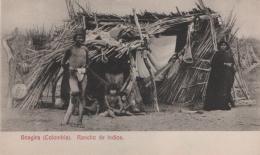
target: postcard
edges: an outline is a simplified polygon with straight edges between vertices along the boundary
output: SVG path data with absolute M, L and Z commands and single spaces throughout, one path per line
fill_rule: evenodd
M 258 16 L 260 1 L 256 0 L 144 0 L 1 0 L 1 7 L 1 116 L 1 144 L 0 154 L 17 154 L 21 155 L 48 154 L 110 154 L 137 155 L 141 154 L 214 155 L 246 154 L 260 155 L 260 108 L 259 104 L 260 86 L 260 21 Z

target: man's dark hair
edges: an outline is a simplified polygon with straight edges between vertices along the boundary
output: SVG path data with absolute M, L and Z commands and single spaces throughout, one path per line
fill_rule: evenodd
M 74 42 L 75 41 L 77 36 L 79 35 L 83 36 L 83 37 L 85 41 L 85 37 L 86 33 L 84 29 L 79 29 L 75 31 L 73 37 Z
M 110 84 L 107 88 L 107 93 L 108 95 L 110 90 L 114 90 L 118 91 L 118 86 L 115 84 Z

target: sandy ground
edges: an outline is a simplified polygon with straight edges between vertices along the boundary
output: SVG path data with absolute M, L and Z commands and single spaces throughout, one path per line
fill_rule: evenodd
M 259 106 L 239 106 L 229 111 L 219 111 L 205 112 L 202 114 L 198 114 L 180 113 L 174 110 L 171 110 L 175 107 L 172 107 L 165 112 L 155 113 L 149 113 L 144 116 L 118 117 L 113 119 L 111 118 L 96 116 L 91 117 L 85 116 L 83 122 L 86 128 L 77 128 L 69 126 L 60 126 L 59 124 L 63 117 L 65 112 L 61 110 L 46 109 L 42 109 L 31 112 L 15 112 L 13 111 L 8 114 L 8 116 L 3 117 L 2 126 L 2 131 L 163 131 L 167 130 L 172 131 L 172 130 L 185 131 L 191 130 L 202 131 L 210 130 L 221 131 L 228 131 L 230 130 L 235 131 L 258 130 L 260 129 L 260 111 Z

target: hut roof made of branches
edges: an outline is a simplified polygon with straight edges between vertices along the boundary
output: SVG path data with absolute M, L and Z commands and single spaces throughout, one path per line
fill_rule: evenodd
M 92 63 L 99 62 L 105 57 L 110 58 L 115 58 L 119 59 L 126 55 L 143 47 L 142 41 L 140 39 L 140 34 L 137 27 L 133 22 L 134 15 L 122 16 L 107 14 L 94 13 L 78 5 L 77 9 L 71 0 L 66 0 L 70 19 L 57 29 L 57 33 L 53 34 L 50 42 L 46 49 L 36 50 L 31 50 L 34 54 L 38 53 L 36 61 L 32 61 L 30 64 L 31 67 L 26 79 L 25 83 L 28 89 L 28 92 L 26 96 L 17 106 L 22 109 L 30 109 L 36 107 L 37 104 L 42 95 L 42 93 L 45 89 L 58 75 L 61 67 L 60 63 L 65 51 L 72 47 L 74 43 L 73 36 L 78 29 L 83 27 L 87 30 L 85 46 L 89 49 L 89 58 Z M 189 12 L 182 12 L 165 14 L 145 11 L 136 15 L 141 25 L 143 35 L 147 35 L 148 37 L 164 33 L 169 30 L 180 26 L 181 28 L 183 24 L 188 25 L 193 22 L 198 17 L 203 21 L 207 21 L 207 28 L 209 24 L 209 18 L 217 19 L 220 15 L 200 4 L 196 6 L 198 7 Z M 199 58 L 212 47 L 210 36 L 203 33 L 202 32 L 199 42 L 194 51 L 194 55 Z M 121 25 L 122 35 L 114 35 L 115 30 L 120 28 Z M 204 49 L 204 43 L 207 39 L 209 46 Z
M 87 22 L 89 23 L 98 22 L 115 22 L 120 23 L 134 24 L 134 15 L 132 14 L 124 15 L 120 15 L 108 13 L 100 13 L 92 12 L 88 5 L 87 4 L 85 8 L 79 4 L 79 3 L 72 0 L 66 0 L 67 7 L 68 9 L 68 13 L 70 17 L 71 20 L 79 20 L 83 17 L 85 17 Z M 136 14 L 140 23 L 150 23 L 150 24 L 162 19 L 168 19 L 181 18 L 199 16 L 204 15 L 209 13 L 212 14 L 216 13 L 216 12 L 207 7 L 204 6 L 204 4 L 199 2 L 199 4 L 195 3 L 196 7 L 195 7 L 189 11 L 180 11 L 177 6 L 176 8 L 176 12 L 163 13 L 159 13 L 154 11 L 149 11 L 145 10 L 140 12 Z

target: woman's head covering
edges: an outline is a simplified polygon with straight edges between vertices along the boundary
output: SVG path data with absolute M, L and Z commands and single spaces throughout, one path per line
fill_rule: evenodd
M 227 48 L 226 50 L 230 49 L 230 47 L 228 43 L 226 41 L 222 40 L 218 43 L 218 48 L 220 51 L 220 47 L 223 43 L 224 44 L 228 47 Z

